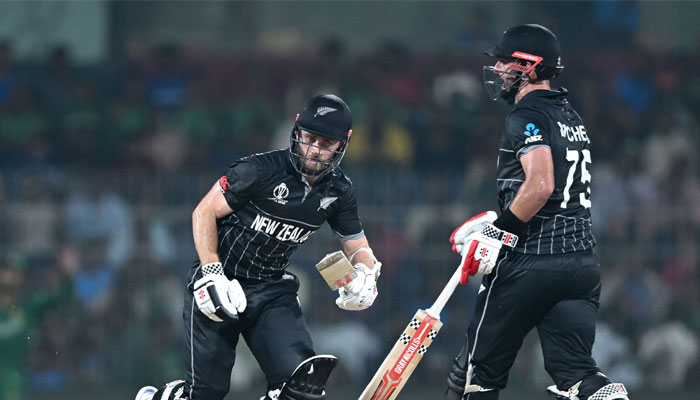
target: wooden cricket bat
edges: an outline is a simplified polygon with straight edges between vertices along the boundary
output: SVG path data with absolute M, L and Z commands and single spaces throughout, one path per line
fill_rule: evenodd
M 358 400 L 392 400 L 396 398 L 425 353 L 442 326 L 439 314 L 459 283 L 461 272 L 461 263 L 432 306 L 426 310 L 419 309 L 403 332 L 394 346 L 360 396 Z
M 316 268 L 322 276 L 330 288 L 335 291 L 351 282 L 355 278 L 357 277 L 357 272 L 355 271 L 345 255 L 342 251 L 336 251 L 336 252 L 328 254 L 318 263 L 316 264 Z

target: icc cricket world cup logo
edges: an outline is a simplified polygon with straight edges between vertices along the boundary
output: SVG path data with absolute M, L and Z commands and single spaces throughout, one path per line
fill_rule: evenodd
M 285 183 L 281 183 L 275 187 L 273 191 L 273 197 L 267 199 L 274 201 L 279 204 L 285 205 L 288 201 L 284 199 L 289 195 L 289 190 L 286 184 Z

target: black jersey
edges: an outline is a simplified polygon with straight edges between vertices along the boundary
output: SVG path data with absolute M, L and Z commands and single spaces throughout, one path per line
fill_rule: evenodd
M 498 163 L 498 197 L 501 210 L 506 209 L 513 200 L 525 177 L 519 158 L 536 147 L 545 146 L 551 148 L 554 170 L 555 189 L 545 205 L 528 223 L 526 232 L 520 239 L 514 251 L 529 254 L 555 254 L 589 250 L 595 246 L 595 240 L 591 232 L 590 167 L 591 162 L 590 139 L 581 119 L 566 99 L 567 91 L 563 88 L 557 91 L 549 90 L 537 90 L 529 93 L 518 102 L 507 116 L 505 131 L 501 140 Z
M 227 276 L 263 281 L 280 280 L 292 254 L 301 244 L 326 221 L 341 239 L 358 239 L 365 236 L 358 217 L 355 193 L 351 182 L 338 167 L 311 187 L 291 163 L 288 150 L 277 150 L 243 158 L 233 163 L 219 181 L 219 185 L 229 205 L 235 212 L 217 221 L 219 246 L 219 256 Z

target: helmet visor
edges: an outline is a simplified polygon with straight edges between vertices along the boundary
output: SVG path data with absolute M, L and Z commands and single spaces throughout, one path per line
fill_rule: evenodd
M 501 71 L 495 70 L 494 66 L 483 66 L 483 78 L 486 89 L 490 99 L 495 101 L 501 98 L 507 98 L 511 91 L 517 90 L 518 84 L 522 78 L 522 74 L 515 72 L 511 72 L 511 70 Z

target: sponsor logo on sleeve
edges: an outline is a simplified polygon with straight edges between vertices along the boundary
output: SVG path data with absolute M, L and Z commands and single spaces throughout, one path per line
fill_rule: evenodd
M 536 127 L 534 123 L 528 123 L 525 128 L 524 134 L 529 137 L 533 135 L 537 135 L 539 133 L 539 129 L 537 128 Z
M 230 185 L 228 181 L 227 182 L 227 178 L 225 175 L 221 177 L 218 182 L 219 183 L 219 187 L 222 193 L 223 193 L 229 189 L 230 187 Z
M 536 128 L 536 127 L 534 123 L 528 123 L 525 127 L 524 135 L 525 135 L 529 137 L 525 140 L 525 144 L 529 144 L 538 142 L 542 141 L 542 135 L 539 135 L 540 128 Z

